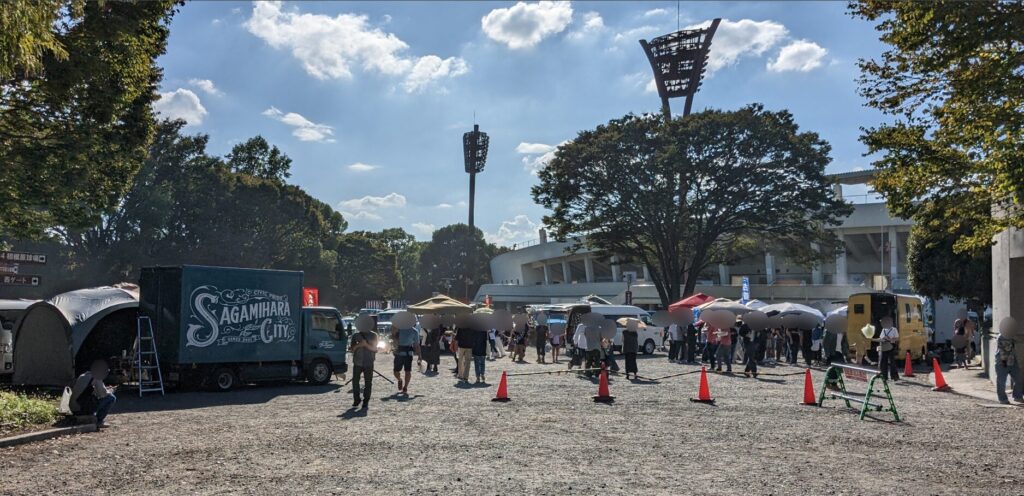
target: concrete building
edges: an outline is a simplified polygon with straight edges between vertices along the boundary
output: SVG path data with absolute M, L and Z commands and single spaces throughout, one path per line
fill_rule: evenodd
M 740 298 L 743 278 L 749 280 L 751 297 L 767 301 L 794 301 L 845 300 L 850 294 L 873 290 L 908 290 L 906 271 L 906 250 L 911 221 L 891 217 L 883 203 L 869 203 L 863 198 L 847 198 L 855 204 L 853 213 L 832 229 L 843 239 L 845 249 L 832 260 L 814 267 L 803 266 L 790 262 L 784 250 L 769 250 L 731 265 L 721 265 L 703 273 L 695 290 L 719 297 Z M 524 304 L 571 302 L 593 293 L 615 303 L 624 303 L 628 280 L 634 304 L 654 306 L 661 303 L 646 266 L 599 259 L 589 250 L 570 251 L 575 243 L 549 240 L 542 230 L 539 239 L 517 246 L 511 251 L 495 257 L 490 264 L 493 283 L 481 286 L 474 300 L 481 303 L 489 295 L 495 305 L 512 307 Z M 872 177 L 872 171 L 857 171 L 829 176 L 835 183 L 837 194 L 842 195 L 843 184 L 862 184 Z

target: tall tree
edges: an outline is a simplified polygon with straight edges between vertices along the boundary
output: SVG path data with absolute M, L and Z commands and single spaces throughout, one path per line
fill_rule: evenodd
M 756 104 L 731 112 L 710 110 L 665 123 L 658 117 L 628 115 L 592 130 L 581 131 L 574 140 L 561 146 L 547 166 L 539 171 L 540 184 L 533 187 L 533 198 L 552 212 L 543 219 L 559 239 L 580 239 L 604 257 L 620 256 L 622 262 L 631 260 L 647 265 L 664 306 L 693 291 L 700 272 L 717 263 L 728 263 L 763 249 L 773 243 L 785 243 L 793 261 L 809 263 L 832 257 L 838 240 L 827 228 L 849 213 L 849 205 L 835 198 L 823 171 L 829 162 L 830 146 L 815 133 L 801 132 L 787 111 L 769 112 Z
M 408 233 L 401 228 L 387 228 L 379 232 L 358 232 L 383 244 L 392 253 L 396 256 L 401 283 L 399 292 L 408 300 L 419 300 L 429 296 L 429 290 L 424 291 L 420 267 L 420 253 L 427 243 L 417 241 L 414 235 Z
M 420 251 L 420 265 L 425 286 L 437 291 L 448 292 L 449 283 L 454 297 L 472 298 L 481 284 L 490 282 L 489 261 L 499 252 L 498 248 L 486 241 L 480 229 L 459 223 L 443 227 L 434 231 L 431 241 Z
M 879 172 L 873 186 L 885 196 L 890 211 L 899 217 L 927 220 L 933 212 L 945 212 L 946 221 L 934 226 L 957 238 L 953 246 L 957 253 L 988 248 L 994 235 L 1009 227 L 1024 228 L 1024 38 L 1020 35 L 1024 20 L 1024 2 L 990 0 L 969 2 L 947 1 L 920 2 L 889 0 L 867 0 L 850 3 L 851 15 L 878 23 L 876 27 L 888 48 L 878 60 L 861 60 L 860 91 L 870 105 L 890 116 L 893 122 L 865 130 L 862 140 L 868 145 L 869 153 L 881 156 L 873 163 Z M 999 215 L 971 208 L 974 201 L 994 208 Z
M 227 157 L 227 165 L 233 172 L 250 175 L 255 177 L 283 182 L 291 176 L 290 171 L 292 160 L 275 146 L 271 146 L 262 136 L 258 135 L 242 143 L 236 144 Z
M 336 268 L 336 278 L 338 285 L 340 305 L 344 308 L 359 309 L 366 300 L 397 297 L 400 293 L 400 279 L 395 255 L 380 242 L 362 233 L 351 233 L 339 237 L 336 249 L 338 262 Z
M 53 226 L 88 227 L 109 211 L 125 193 L 145 157 L 154 126 L 150 104 L 157 98 L 156 87 L 162 75 L 154 60 L 165 51 L 168 27 L 176 3 L 170 0 L 146 2 L 90 2 L 68 1 L 0 2 L 0 121 L 0 162 L 5 170 L 0 176 L 0 235 L 26 238 L 37 237 Z

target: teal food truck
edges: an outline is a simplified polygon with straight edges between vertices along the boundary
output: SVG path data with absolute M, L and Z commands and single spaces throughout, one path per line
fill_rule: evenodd
M 164 380 L 170 385 L 199 385 L 226 392 L 244 382 L 292 380 L 305 379 L 317 385 L 329 382 L 335 370 L 346 372 L 347 335 L 339 311 L 331 307 L 302 307 L 303 272 L 184 265 L 180 266 L 143 268 L 140 277 L 140 314 L 151 319 Z

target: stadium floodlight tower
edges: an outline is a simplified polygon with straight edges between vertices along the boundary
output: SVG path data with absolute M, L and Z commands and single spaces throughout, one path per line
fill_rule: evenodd
M 469 181 L 468 224 L 470 228 L 474 228 L 475 190 L 475 175 L 483 171 L 486 161 L 489 143 L 489 138 L 487 134 L 480 131 L 479 125 L 475 124 L 473 131 L 464 133 L 463 138 L 463 143 L 465 167 L 465 172 L 469 174 Z
M 655 38 L 649 41 L 643 40 L 639 41 L 645 52 L 654 72 L 655 83 L 662 102 L 662 112 L 667 123 L 671 119 L 669 98 L 686 97 L 683 116 L 690 114 L 693 98 L 700 86 L 705 71 L 712 38 L 722 19 L 716 18 L 706 27 L 695 29 L 681 30 Z

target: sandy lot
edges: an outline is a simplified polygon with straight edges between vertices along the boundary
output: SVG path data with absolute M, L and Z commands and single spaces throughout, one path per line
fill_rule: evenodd
M 394 395 L 397 389 L 378 378 L 368 414 L 350 411 L 351 396 L 339 381 L 322 388 L 301 384 L 248 387 L 228 394 L 197 392 L 138 399 L 124 392 L 106 431 L 0 450 L 0 494 L 164 493 L 229 494 L 672 494 L 1024 494 L 1024 408 L 983 408 L 976 399 L 931 391 L 923 374 L 892 387 L 904 422 L 888 422 L 890 415 L 863 421 L 835 400 L 822 408 L 800 406 L 803 383 L 797 367 L 765 368 L 759 380 L 713 374 L 709 379 L 716 406 L 688 402 L 697 393 L 697 373 L 651 383 L 612 378 L 613 405 L 594 404 L 597 383 L 571 374 L 510 377 L 511 403 L 491 403 L 501 370 L 517 373 L 560 370 L 566 365 L 513 364 L 507 358 L 488 363 L 490 387 L 458 387 L 449 372 L 431 378 L 415 372 L 408 399 Z M 692 365 L 668 364 L 663 355 L 640 359 L 641 374 L 652 378 L 696 369 Z M 377 368 L 390 376 L 390 358 L 381 356 Z M 445 356 L 441 367 L 454 365 L 452 357 Z M 816 388 L 824 374 L 814 371 Z

